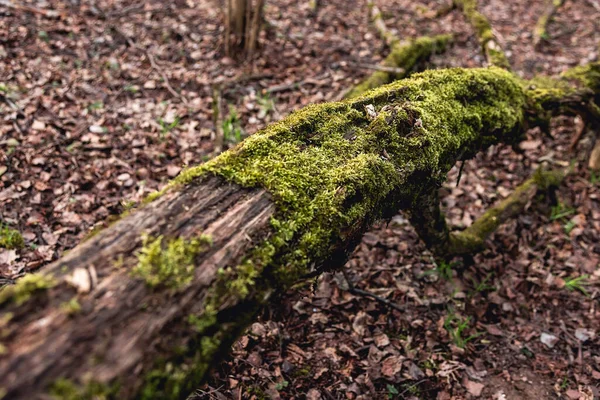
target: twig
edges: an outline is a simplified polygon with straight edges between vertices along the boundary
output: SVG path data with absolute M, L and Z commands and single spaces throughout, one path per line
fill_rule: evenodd
M 219 154 L 223 150 L 224 136 L 223 128 L 222 107 L 222 100 L 221 89 L 220 85 L 215 85 L 213 88 L 213 121 L 215 128 L 215 134 L 214 149 L 213 151 L 215 155 Z
M 373 0 L 368 0 L 368 7 L 370 11 L 370 16 L 373 23 L 378 32 L 381 37 L 389 47 L 394 47 L 395 44 L 399 43 L 399 38 L 390 31 L 387 27 L 383 19 L 383 15 Z
M 541 16 L 539 18 L 534 29 L 533 34 L 533 40 L 534 48 L 538 49 L 543 40 L 546 39 L 546 30 L 548 24 L 559 7 L 563 4 L 563 0 L 548 0 L 548 4 Z
M 184 104 L 188 103 L 186 98 L 182 95 L 173 89 L 173 88 L 170 84 L 168 77 L 156 62 L 154 57 L 152 53 L 148 50 L 140 46 L 136 43 L 124 33 L 121 29 L 114 25 L 111 27 L 118 33 L 125 38 L 129 46 L 144 52 L 152 67 L 162 78 L 165 86 L 170 93 L 175 97 L 181 99 Z
M 450 1 L 452 2 L 446 4 L 442 6 L 435 12 L 434 17 L 435 18 L 441 18 L 447 15 L 453 11 L 455 8 L 456 10 L 456 5 L 454 1 Z
M 456 185 L 456 187 L 458 187 L 462 176 L 463 169 L 465 164 L 465 160 L 462 160 L 458 174 Z
M 402 68 L 386 66 L 382 65 L 371 64 L 359 63 L 352 63 L 350 65 L 355 67 L 380 71 L 391 73 L 399 75 L 407 73 L 406 72 L 406 70 Z
M 151 54 L 149 50 L 143 49 L 147 57 L 155 71 L 159 73 L 163 79 L 165 86 L 172 95 L 181 99 L 185 105 L 187 103 L 187 99 L 182 95 L 174 90 L 170 84 L 169 80 L 167 76 L 164 72 L 157 64 L 155 60 L 153 55 Z
M 108 13 L 106 16 L 108 18 L 113 18 L 120 17 L 133 13 L 143 12 L 144 11 L 144 7 L 146 3 L 144 0 L 143 2 L 137 3 L 126 7 L 120 10 L 113 11 Z
M 304 81 L 297 81 L 299 82 L 295 82 L 288 84 L 286 84 L 276 85 L 263 90 L 263 93 L 273 93 L 285 91 L 299 88 L 300 87 L 304 84 Z
M 600 1 L 596 0 L 587 0 L 588 3 L 592 6 L 598 11 L 600 11 Z
M 391 301 L 381 297 L 375 294 L 355 287 L 347 273 L 347 270 L 344 268 L 342 268 L 342 273 L 348 285 L 348 291 L 353 294 L 365 297 L 369 297 L 380 302 L 385 305 L 400 312 L 404 312 L 406 308 Z
M 54 10 L 45 10 L 37 8 L 30 6 L 18 4 L 10 0 L 0 0 L 0 6 L 5 6 L 17 10 L 30 12 L 36 14 L 42 15 L 49 18 L 56 18 L 64 16 L 64 14 Z

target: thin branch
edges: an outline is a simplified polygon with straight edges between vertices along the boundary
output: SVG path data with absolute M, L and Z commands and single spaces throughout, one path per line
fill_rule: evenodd
M 59 12 L 54 10 L 45 10 L 30 6 L 16 3 L 10 0 L 0 0 L 0 6 L 4 6 L 16 10 L 29 12 L 41 15 L 49 18 L 53 18 L 64 17 L 64 13 Z
M 365 297 L 369 297 L 389 307 L 398 311 L 403 312 L 407 309 L 405 307 L 391 301 L 381 297 L 373 293 L 360 289 L 356 288 L 349 277 L 346 269 L 342 267 L 342 273 L 348 285 L 348 291 L 352 294 L 361 296 Z
M 465 17 L 474 29 L 488 64 L 506 69 L 510 69 L 510 64 L 500 45 L 498 40 L 487 17 L 477 10 L 477 0 L 454 0 L 454 4 L 460 7 Z
M 157 63 L 152 53 L 148 50 L 144 48 L 136 43 L 119 28 L 113 24 L 112 28 L 118 33 L 125 38 L 129 46 L 143 52 L 150 63 L 152 68 L 160 75 L 163 80 L 165 86 L 170 93 L 175 97 L 181 99 L 184 104 L 188 103 L 187 99 L 181 94 L 174 90 L 170 83 L 169 79 L 167 75 Z
M 372 64 L 358 63 L 351 63 L 350 65 L 358 68 L 367 69 L 386 72 L 399 75 L 401 74 L 405 74 L 406 70 L 403 68 Z
M 547 35 L 546 30 L 548 24 L 559 7 L 562 6 L 564 0 L 548 0 L 547 6 L 542 14 L 539 18 L 534 29 L 533 34 L 533 39 L 534 47 L 538 49 L 543 40 L 547 39 Z

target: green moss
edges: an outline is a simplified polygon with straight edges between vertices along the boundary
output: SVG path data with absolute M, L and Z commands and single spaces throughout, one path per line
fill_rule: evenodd
M 346 256 L 334 252 L 345 243 L 359 237 L 365 226 L 384 216 L 391 216 L 411 200 L 424 181 L 441 183 L 458 158 L 467 158 L 493 143 L 512 140 L 519 136 L 524 118 L 523 111 L 526 99 L 518 80 L 507 71 L 497 68 L 467 70 L 459 69 L 429 71 L 375 90 L 351 100 L 309 106 L 253 135 L 236 147 L 203 165 L 185 170 L 162 191 L 176 190 L 183 185 L 214 175 L 248 188 L 262 187 L 271 194 L 276 207 L 269 234 L 237 267 L 223 270 L 208 296 L 204 313 L 188 318 L 194 332 L 187 356 L 157 364 L 144 386 L 145 398 L 168 396 L 184 393 L 180 387 L 192 388 L 201 381 L 218 353 L 226 352 L 240 331 L 276 288 L 286 288 L 321 262 L 334 264 Z M 150 259 L 159 257 L 159 246 L 148 241 L 145 246 Z
M 566 71 L 561 76 L 566 79 L 578 81 L 586 87 L 590 89 L 595 93 L 596 97 L 600 97 L 600 62 L 595 62 L 584 65 L 572 68 Z
M 408 75 L 415 67 L 418 63 L 427 59 L 434 53 L 443 51 L 452 39 L 452 35 L 440 35 L 432 37 L 421 37 L 411 41 L 406 44 L 396 44 L 381 65 L 385 67 L 399 68 L 405 71 L 401 74 L 397 74 L 385 71 L 377 71 L 351 90 L 346 96 L 346 98 L 352 98 L 360 95 L 371 89 L 390 83 L 395 80 L 401 79 Z
M 177 289 L 190 283 L 193 277 L 195 267 L 194 262 L 196 256 L 205 251 L 211 243 L 210 237 L 203 235 L 187 241 L 183 238 L 172 239 L 163 244 L 163 236 L 152 238 L 148 236 L 144 236 L 142 247 L 138 256 L 138 264 L 133 270 L 133 274 L 142 277 L 150 287 L 164 286 Z
M 60 307 L 67 315 L 74 315 L 80 312 L 81 310 L 81 306 L 76 297 L 73 298 L 67 302 L 62 303 Z
M 507 69 L 510 69 L 510 64 L 504 53 L 497 44 L 491 25 L 488 19 L 477 10 L 477 0 L 454 0 L 455 4 L 461 7 L 466 18 L 473 27 L 475 31 L 482 49 L 486 56 L 488 64 Z
M 558 187 L 565 178 L 565 171 L 561 170 L 553 170 L 547 171 L 542 168 L 538 168 L 534 174 L 533 179 L 539 190 L 546 190 L 553 187 Z
M 57 400 L 104 400 L 114 398 L 114 396 L 118 390 L 118 385 L 108 386 L 98 382 L 92 381 L 82 386 L 74 383 L 70 380 L 61 377 L 52 384 L 49 390 L 51 397 Z
M 8 249 L 21 249 L 24 245 L 24 240 L 21 234 L 16 230 L 10 228 L 4 224 L 0 223 L 0 247 Z
M 53 277 L 39 273 L 28 274 L 18 280 L 15 285 L 5 287 L 4 289 L 0 291 L 0 305 L 10 301 L 14 302 L 18 306 L 19 306 L 28 301 L 35 292 L 46 290 L 55 286 L 56 282 Z

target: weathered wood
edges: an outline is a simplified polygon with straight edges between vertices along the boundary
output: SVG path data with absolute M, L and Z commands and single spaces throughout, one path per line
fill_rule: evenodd
M 574 70 L 569 76 L 580 83 L 575 86 L 546 87 L 528 85 L 501 68 L 428 71 L 343 102 L 309 106 L 243 141 L 240 145 L 204 165 L 183 171 L 166 189 L 150 198 L 147 204 L 85 242 L 38 274 L 30 275 L 0 292 L 0 389 L 6 398 L 46 398 L 50 394 L 67 399 L 116 398 L 164 399 L 185 397 L 204 379 L 210 367 L 226 354 L 234 339 L 275 292 L 289 288 L 300 277 L 342 264 L 361 236 L 374 220 L 393 216 L 398 210 L 410 207 L 418 195 L 439 186 L 457 160 L 467 159 L 494 143 L 519 141 L 524 127 L 545 118 L 591 100 L 600 85 L 600 64 Z M 561 102 L 562 97 L 572 99 L 572 103 Z
M 6 398 L 37 398 L 62 377 L 85 377 L 96 382 L 117 382 L 122 389 L 118 398 L 134 397 L 133 389 L 139 386 L 139 377 L 131 372 L 145 364 L 149 365 L 178 346 L 186 346 L 190 337 L 180 334 L 189 330 L 188 316 L 201 311 L 207 288 L 214 284 L 219 269 L 239 263 L 253 245 L 269 234 L 269 220 L 275 209 L 269 193 L 259 189 L 246 189 L 217 177 L 212 177 L 190 185 L 181 191 L 169 193 L 77 247 L 59 261 L 46 268 L 45 273 L 53 275 L 58 284 L 39 297 L 18 307 L 5 303 L 2 321 L 11 323 L 2 326 L 2 342 L 11 357 L 0 359 L 0 381 Z M 135 251 L 141 246 L 142 235 L 173 237 L 194 237 L 199 232 L 212 236 L 212 247 L 197 257 L 193 285 L 180 292 L 149 289 L 143 280 L 131 275 L 130 270 L 136 261 Z M 82 310 L 69 313 L 69 300 L 77 298 Z

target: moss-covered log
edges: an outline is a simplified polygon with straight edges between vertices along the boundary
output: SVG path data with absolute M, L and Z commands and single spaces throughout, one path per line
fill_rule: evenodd
M 561 112 L 561 96 L 579 96 L 579 101 L 590 101 L 600 83 L 597 77 L 600 67 L 597 63 L 573 73 L 574 86 L 548 84 L 533 87 L 500 68 L 438 70 L 418 74 L 347 101 L 309 106 L 270 126 L 206 164 L 183 171 L 169 186 L 149 198 L 146 204 L 66 254 L 62 259 L 0 292 L 0 392 L 7 398 L 41 398 L 50 394 L 63 399 L 119 398 L 164 399 L 184 398 L 204 379 L 208 371 L 228 350 L 236 337 L 277 291 L 284 290 L 306 274 L 341 265 L 373 220 L 389 217 L 413 204 L 416 197 L 440 185 L 457 160 L 464 160 L 495 143 L 517 141 L 537 114 Z

